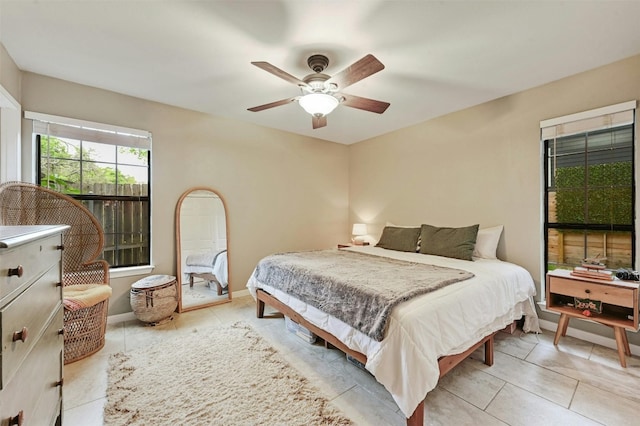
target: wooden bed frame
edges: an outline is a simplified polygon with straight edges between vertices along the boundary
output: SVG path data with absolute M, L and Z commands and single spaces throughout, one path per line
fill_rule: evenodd
M 265 305 L 269 305 L 278 311 L 287 316 L 297 323 L 305 327 L 324 340 L 326 347 L 334 347 L 351 356 L 364 365 L 367 361 L 366 355 L 349 348 L 334 336 L 328 332 L 319 328 L 305 319 L 291 308 L 286 305 L 268 293 L 261 289 L 257 289 L 257 309 L 256 313 L 258 318 L 263 318 Z M 485 357 L 484 363 L 489 366 L 493 365 L 494 357 L 494 337 L 498 330 L 473 345 L 463 353 L 459 354 L 442 357 L 438 360 L 441 378 L 474 352 L 480 346 L 484 345 Z M 424 422 L 424 399 L 416 408 L 412 415 L 407 420 L 407 426 L 422 426 Z

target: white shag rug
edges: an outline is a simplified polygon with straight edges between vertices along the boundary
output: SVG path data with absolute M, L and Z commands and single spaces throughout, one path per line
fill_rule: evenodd
M 154 346 L 125 353 L 112 354 L 109 361 L 107 400 L 104 411 L 104 424 L 108 426 L 137 425 L 275 425 L 352 425 L 351 421 L 331 405 L 328 400 L 289 364 L 247 324 L 240 322 L 232 325 L 196 331 L 192 334 L 163 342 Z

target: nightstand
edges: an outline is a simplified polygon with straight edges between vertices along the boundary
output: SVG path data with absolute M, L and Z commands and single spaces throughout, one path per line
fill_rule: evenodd
M 546 279 L 546 302 L 548 310 L 560 313 L 560 317 L 554 341 L 555 346 L 559 343 L 560 337 L 565 336 L 570 318 L 587 319 L 613 328 L 621 366 L 626 367 L 625 355 L 631 355 L 626 330 L 638 331 L 639 323 L 639 283 L 619 280 L 603 280 L 573 276 L 569 270 L 555 270 L 548 273 Z M 581 299 L 588 299 L 601 302 L 602 312 L 598 313 L 592 312 L 589 316 L 582 314 L 584 310 L 574 307 L 575 296 Z

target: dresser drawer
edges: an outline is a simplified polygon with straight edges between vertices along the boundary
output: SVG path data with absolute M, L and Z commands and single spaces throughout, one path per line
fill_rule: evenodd
M 62 387 L 60 383 L 62 378 L 63 336 L 59 331 L 63 326 L 63 309 L 61 305 L 46 328 L 44 333 L 24 362 L 22 367 L 8 385 L 6 389 L 0 390 L 0 398 L 3 402 L 0 406 L 0 426 L 7 426 L 10 419 L 22 411 L 23 415 L 24 425 L 49 425 L 53 423 L 52 419 L 56 419 L 61 409 Z
M 38 340 L 52 314 L 61 306 L 62 288 L 59 284 L 59 262 L 44 273 L 41 278 L 7 305 L 0 309 L 0 327 L 2 340 L 0 389 L 4 388 L 11 379 L 26 357 Z M 24 341 L 19 339 L 14 342 L 14 333 L 26 330 L 26 337 Z
M 48 270 L 53 265 L 58 263 L 60 259 L 60 251 L 57 247 L 61 244 L 61 239 L 60 235 L 54 235 L 38 241 L 13 249 L 4 251 L 0 257 L 0 306 L 12 298 L 30 283 L 39 277 L 43 272 Z M 9 270 L 21 268 L 22 272 L 22 277 L 15 275 L 9 276 Z
M 556 277 L 552 277 L 549 281 L 549 292 L 557 294 L 564 295 L 601 301 L 608 304 L 632 308 L 634 299 L 633 296 L 634 289 L 613 285 L 609 285 L 605 282 L 601 283 L 597 283 L 572 279 Z

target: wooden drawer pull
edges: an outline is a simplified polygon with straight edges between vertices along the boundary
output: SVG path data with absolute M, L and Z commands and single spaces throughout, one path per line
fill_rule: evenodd
M 23 410 L 20 410 L 18 414 L 15 416 L 10 418 L 9 421 L 9 425 L 11 426 L 15 425 L 20 426 L 22 426 L 24 421 L 24 414 Z
M 15 342 L 19 340 L 23 342 L 25 342 L 28 336 L 28 331 L 27 327 L 23 327 L 22 330 L 18 331 L 14 331 L 12 341 Z
M 9 268 L 8 272 L 8 276 L 14 276 L 22 277 L 24 272 L 23 266 L 21 265 L 19 265 L 15 268 Z

